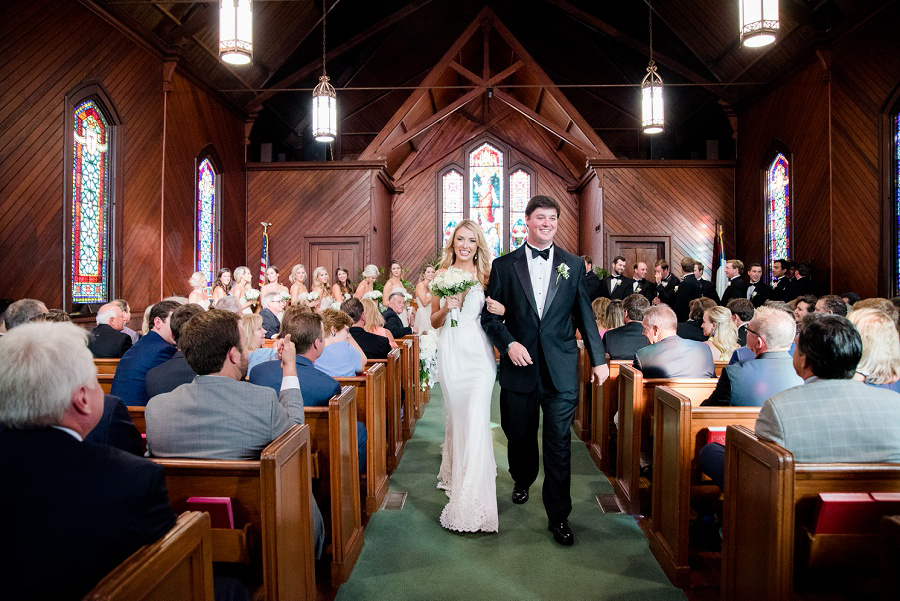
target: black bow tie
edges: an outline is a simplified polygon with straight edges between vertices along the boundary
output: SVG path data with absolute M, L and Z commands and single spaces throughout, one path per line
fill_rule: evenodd
M 552 245 L 545 249 L 539 250 L 529 245 L 528 248 L 530 249 L 532 258 L 534 259 L 541 256 L 544 260 L 549 260 L 549 256 Z
M 621 276 L 612 276 L 612 278 L 611 279 L 616 281 L 619 282 L 621 281 Z

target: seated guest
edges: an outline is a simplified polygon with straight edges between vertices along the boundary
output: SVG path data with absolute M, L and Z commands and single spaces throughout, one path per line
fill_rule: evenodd
M 704 343 L 680 338 L 676 333 L 677 319 L 674 311 L 665 305 L 657 305 L 647 310 L 643 320 L 643 333 L 651 344 L 637 351 L 635 355 L 634 367 L 642 371 L 645 378 L 711 378 L 715 376 L 715 369 L 711 354 Z
M 731 313 L 732 319 L 737 329 L 739 346 L 746 346 L 747 332 L 747 325 L 752 319 L 754 315 L 754 306 L 747 298 L 734 298 L 727 303 L 726 307 Z
M 642 294 L 650 303 L 656 296 L 656 284 L 646 279 L 646 275 L 648 268 L 645 262 L 638 262 L 633 265 L 632 290 L 632 294 Z
M 163 467 L 111 446 L 84 441 L 104 413 L 104 397 L 87 343 L 87 332 L 72 323 L 37 323 L 21 325 L 0 339 L 0 424 L 6 428 L 0 434 L 0 512 L 7 517 L 1 539 L 0 599 L 81 599 L 99 580 L 138 549 L 161 538 L 175 523 L 175 516 L 169 504 Z
M 103 413 L 98 423 L 84 439 L 87 442 L 112 446 L 140 457 L 144 456 L 143 438 L 134 423 L 123 401 L 117 397 L 110 395 L 104 395 Z
M 54 323 L 71 322 L 71 319 L 67 313 L 61 309 L 50 309 L 45 315 L 36 317 L 33 321 L 41 321 L 41 317 L 45 321 Z
M 788 351 L 795 337 L 796 326 L 792 316 L 782 311 L 761 306 L 748 326 L 748 348 L 755 353 L 755 359 L 727 366 L 720 377 L 716 388 L 710 397 L 701 404 L 705 406 L 761 406 L 772 395 L 803 383 L 794 370 L 791 356 Z
M 216 309 L 228 311 L 238 314 L 241 314 L 243 309 L 241 301 L 237 297 L 231 296 L 225 296 L 218 300 L 215 305 Z
M 594 298 L 591 305 L 594 316 L 600 335 L 604 336 L 609 329 L 606 320 L 606 312 L 611 300 L 605 297 L 604 297 Z
M 358 344 L 368 359 L 386 359 L 388 354 L 391 350 L 391 346 L 387 338 L 365 331 L 366 321 L 363 310 L 363 303 L 359 299 L 351 298 L 341 304 L 341 310 L 349 315 L 354 322 L 350 329 L 350 334 Z
M 100 307 L 96 316 L 97 326 L 90 332 L 88 346 L 95 358 L 120 358 L 132 347 L 132 339 L 122 331 L 125 323 L 123 311 L 117 303 L 107 303 Z
M 851 308 L 853 308 L 855 304 L 861 300 L 859 294 L 852 292 L 846 292 L 841 295 L 843 301 Z
M 279 332 L 280 328 L 281 318 L 285 308 L 286 302 L 280 291 L 266 293 L 262 299 L 263 308 L 259 313 L 263 319 L 262 324 L 265 331 L 265 339 L 271 339 Z
M 895 334 L 896 329 L 890 316 L 879 310 L 865 308 L 852 311 L 848 318 L 860 334 L 862 342 L 862 357 L 856 369 L 855 379 L 867 384 L 900 392 L 900 341 Z
M 146 375 L 149 370 L 169 360 L 176 352 L 170 323 L 171 313 L 181 305 L 174 301 L 161 301 L 150 308 L 148 319 L 151 329 L 121 357 L 111 387 L 111 394 L 119 397 L 129 406 L 143 406 L 147 404 Z
M 726 307 L 716 306 L 709 309 L 704 313 L 702 325 L 703 333 L 709 337 L 705 343 L 709 348 L 714 361 L 728 361 L 739 346 L 737 342 L 737 328 L 732 320 L 730 311 Z
M 385 337 L 388 341 L 391 348 L 398 348 L 398 345 L 390 331 L 385 328 L 385 320 L 378 308 L 378 306 L 374 300 L 368 299 L 362 299 L 364 326 L 365 331 L 376 335 Z
M 130 336 L 133 344 L 137 342 L 140 337 L 139 333 L 129 327 L 129 324 L 131 320 L 131 308 L 126 299 L 117 299 L 113 301 L 122 309 L 125 325 L 122 330 L 122 331 Z
M 650 303 L 643 295 L 635 293 L 625 298 L 623 302 L 624 312 L 624 325 L 620 327 L 606 332 L 604 336 L 604 346 L 611 359 L 620 360 L 634 360 L 636 351 L 650 344 L 649 340 L 644 336 L 642 322 L 645 312 L 651 307 Z
M 722 295 L 721 304 L 727 306 L 729 302 L 733 299 L 741 298 L 746 300 L 747 294 L 748 284 L 742 277 L 744 266 L 743 262 L 738 260 L 728 260 L 725 265 L 725 274 L 728 279 L 728 283 L 725 290 Z
M 848 310 L 848 306 L 844 301 L 842 297 L 835 295 L 825 295 L 817 300 L 814 306 L 814 313 L 823 314 L 830 314 L 842 316 L 847 316 Z
M 804 296 L 800 296 L 794 299 L 794 315 L 796 323 L 800 324 L 805 316 L 813 313 L 816 306 L 817 300 L 816 296 L 806 295 Z
M 277 358 L 277 351 L 275 347 L 264 347 L 263 343 L 265 339 L 265 331 L 262 318 L 259 314 L 250 313 L 241 316 L 240 325 L 244 332 L 244 338 L 246 345 L 246 349 L 249 354 L 249 359 L 247 373 L 248 377 L 254 367 L 264 362 L 273 360 Z
M 45 304 L 39 300 L 27 298 L 11 303 L 4 314 L 4 323 L 7 332 L 18 326 L 29 322 L 38 316 L 47 314 L 48 310 Z
M 618 299 L 612 299 L 607 306 L 606 313 L 606 322 L 608 327 L 607 331 L 621 327 L 625 325 L 624 318 L 624 304 L 622 300 Z
M 331 309 L 327 309 L 321 313 L 325 335 L 324 348 L 314 365 L 317 369 L 332 377 L 352 377 L 365 369 L 366 357 L 354 339 L 350 336 L 349 329 L 353 324 L 352 318 L 342 311 Z
M 703 315 L 709 309 L 717 305 L 712 299 L 701 297 L 691 301 L 689 305 L 689 317 L 687 321 L 679 323 L 677 327 L 677 333 L 681 338 L 703 342 L 707 340 L 708 336 L 704 334 L 702 327 Z
M 322 316 L 316 313 L 288 310 L 283 318 L 280 336 L 295 341 L 296 349 L 296 370 L 303 395 L 304 404 L 308 407 L 327 406 L 330 398 L 340 393 L 340 384 L 332 377 L 315 368 L 314 364 L 320 357 L 324 348 L 324 330 Z M 278 377 L 279 369 L 278 361 L 269 361 L 258 366 L 251 375 L 250 383 L 268 387 L 278 392 L 282 385 L 282 380 Z M 357 436 L 360 472 L 365 472 L 365 446 L 367 435 L 364 424 L 357 422 Z M 346 303 L 359 299 L 351 298 Z
M 874 297 L 861 300 L 854 304 L 854 310 L 866 308 L 871 308 L 880 310 L 890 317 L 900 331 L 900 311 L 891 300 L 884 298 Z
M 406 301 L 403 291 L 395 290 L 388 299 L 386 309 L 381 313 L 385 320 L 385 328 L 392 334 L 395 339 L 412 334 L 412 328 L 408 327 L 404 327 L 400 314 L 406 312 Z
M 172 314 L 170 321 L 172 336 L 178 350 L 168 361 L 147 371 L 146 384 L 147 399 L 152 398 L 157 395 L 173 391 L 180 385 L 192 382 L 197 374 L 190 366 L 184 356 L 183 352 L 178 345 L 184 325 L 192 318 L 205 310 L 200 304 L 189 303 L 178 307 Z

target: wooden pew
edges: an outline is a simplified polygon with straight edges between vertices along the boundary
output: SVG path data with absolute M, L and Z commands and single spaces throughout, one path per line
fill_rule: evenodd
M 402 338 L 405 340 L 411 340 L 412 346 L 410 360 L 410 370 L 409 375 L 411 388 L 414 392 L 415 399 L 416 417 L 417 420 L 423 416 L 424 412 L 424 406 L 426 402 L 426 397 L 420 385 L 420 363 L 419 338 L 417 334 L 412 334 Z
M 610 372 L 609 378 L 601 385 L 594 383 L 590 385 L 591 395 L 590 399 L 591 407 L 590 417 L 592 421 L 590 436 L 589 452 L 595 463 L 608 476 L 615 476 L 615 446 L 612 442 L 611 437 L 613 426 L 613 418 L 618 409 L 618 375 L 622 365 L 630 365 L 634 362 L 630 360 L 609 360 L 607 355 L 607 361 Z
M 591 377 L 592 373 L 589 356 L 584 346 L 583 340 L 577 340 L 578 348 L 578 375 L 577 404 L 573 422 L 573 428 L 576 435 L 586 444 L 590 444 L 591 422 Z
M 100 581 L 94 589 L 84 597 L 84 601 L 214 601 L 211 530 L 209 514 L 199 512 L 184 512 L 179 516 L 175 525 L 163 538 L 138 550 Z
M 401 353 L 399 348 L 391 350 L 386 360 L 378 359 L 368 360 L 367 365 L 379 363 L 384 363 L 386 367 L 386 406 L 385 411 L 387 419 L 386 432 L 387 443 L 386 448 L 386 461 L 387 473 L 391 474 L 397 467 L 402 457 L 406 442 L 402 435 L 401 409 L 402 403 L 402 386 Z
M 707 493 L 718 497 L 719 489 L 707 479 L 705 484 L 695 455 L 706 442 L 708 428 L 740 425 L 753 428 L 761 407 L 693 407 L 691 399 L 667 386 L 656 387 L 653 450 L 653 475 L 651 519 L 648 528 L 650 548 L 671 581 L 680 588 L 688 588 L 690 584 L 690 569 L 688 565 L 688 527 L 692 494 Z
M 138 430 L 142 435 L 146 435 L 146 421 L 145 416 L 146 406 L 128 406 L 129 414 Z
M 900 464 L 846 463 L 795 463 L 791 453 L 779 445 L 759 440 L 751 430 L 741 426 L 729 426 L 727 431 L 722 561 L 722 600 L 727 601 L 788 601 L 793 598 L 795 554 L 799 526 L 811 524 L 818 494 L 822 492 L 900 492 Z
M 115 374 L 117 368 L 119 363 L 119 358 L 103 359 L 94 358 L 94 363 L 97 370 L 98 374 Z
M 724 368 L 728 366 L 728 361 L 714 361 L 715 375 L 716 377 L 720 377 L 724 369 Z
M 409 440 L 412 436 L 418 419 L 416 405 L 417 392 L 415 388 L 415 382 L 412 375 L 413 370 L 418 375 L 418 364 L 413 364 L 413 342 L 408 336 L 397 340 L 401 353 L 401 378 L 403 402 L 402 433 L 403 440 Z
M 666 379 L 662 378 L 644 379 L 642 373 L 631 365 L 622 365 L 618 376 L 619 394 L 616 470 L 614 485 L 615 492 L 623 509 L 629 513 L 636 514 L 640 512 L 640 462 L 642 450 L 648 457 L 651 451 L 650 443 L 654 393 L 657 386 L 668 386 L 685 395 L 698 405 L 712 393 L 717 382 L 717 378 L 682 378 Z
M 388 488 L 386 439 L 386 366 L 380 362 L 367 366 L 363 374 L 353 377 L 341 377 L 335 379 L 343 386 L 355 386 L 357 390 L 356 396 L 357 420 L 365 425 L 367 433 L 366 456 L 366 474 L 361 477 L 361 490 L 365 497 L 365 511 L 368 516 L 373 515 L 381 505 Z
M 305 420 L 310 429 L 311 448 L 315 461 L 313 467 L 315 479 L 313 489 L 326 523 L 326 533 L 330 532 L 331 540 L 330 549 L 332 558 L 331 571 L 332 584 L 336 586 L 346 581 L 361 551 L 364 539 L 361 518 L 357 441 L 356 386 L 343 386 L 340 394 L 330 399 L 327 407 L 305 407 Z
M 231 497 L 236 529 L 213 529 L 213 561 L 248 562 L 261 571 L 265 599 L 311 601 L 316 598 L 310 452 L 311 429 L 307 426 L 296 425 L 262 450 L 260 460 L 153 459 L 165 468 L 169 498 L 176 511 L 185 506 L 188 498 L 196 496 Z

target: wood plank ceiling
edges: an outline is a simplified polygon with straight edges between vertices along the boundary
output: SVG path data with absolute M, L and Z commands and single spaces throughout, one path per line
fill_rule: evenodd
M 733 131 L 729 121 L 735 106 L 746 102 L 839 34 L 891 2 L 882 0 L 781 0 L 781 30 L 777 44 L 755 50 L 739 46 L 737 0 L 658 0 L 653 3 L 654 56 L 666 86 L 667 133 L 652 140 L 639 133 L 638 85 L 644 75 L 648 59 L 648 0 L 612 3 L 589 0 L 414 0 L 325 0 L 328 62 L 327 71 L 339 93 L 340 135 L 332 150 L 335 159 L 358 158 L 486 5 L 503 23 L 615 156 L 626 158 L 706 158 L 706 140 L 718 140 L 720 159 L 734 156 Z M 315 0 L 254 0 L 254 61 L 248 66 L 229 66 L 218 60 L 218 1 L 80 0 L 109 13 L 179 60 L 179 65 L 217 90 L 238 110 L 255 117 L 251 138 L 250 160 L 258 157 L 260 144 L 268 143 L 288 160 L 326 160 L 325 147 L 310 140 L 310 92 L 322 70 L 322 3 Z M 472 85 L 448 78 L 446 82 L 430 82 L 434 106 L 445 106 L 446 85 Z M 530 82 L 536 88 L 514 88 L 516 99 L 539 94 L 541 82 Z

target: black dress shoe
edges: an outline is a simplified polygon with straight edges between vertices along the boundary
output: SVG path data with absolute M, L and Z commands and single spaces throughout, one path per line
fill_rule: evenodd
M 529 497 L 529 489 L 526 487 L 521 487 L 515 486 L 511 496 L 512 502 L 515 504 L 523 504 L 527 502 Z
M 552 522 L 548 523 L 548 528 L 553 534 L 554 540 L 558 543 L 564 546 L 570 546 L 574 544 L 574 535 L 566 520 L 561 522 Z

